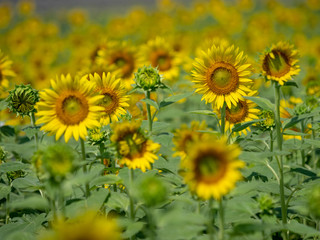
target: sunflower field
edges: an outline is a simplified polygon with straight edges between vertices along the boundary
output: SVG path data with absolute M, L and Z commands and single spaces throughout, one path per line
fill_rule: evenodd
M 158 0 L 138 5 L 132 0 L 129 7 L 117 7 L 109 1 L 89 9 L 80 7 L 39 10 L 40 1 L 21 0 L 17 1 L 0 1 L 0 240 L 255 240 L 316 240 L 320 238 L 320 0 L 194 0 L 188 1 Z

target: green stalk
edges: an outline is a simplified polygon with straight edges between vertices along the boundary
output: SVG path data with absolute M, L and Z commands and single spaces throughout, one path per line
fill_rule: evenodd
M 209 240 L 214 240 L 214 215 L 213 202 L 213 198 L 211 198 L 210 197 L 208 206 L 209 208 L 209 214 L 210 212 L 208 226 Z
M 31 125 L 35 128 L 36 128 L 36 123 L 35 125 L 36 120 L 35 122 L 35 117 L 34 112 L 32 112 L 30 117 L 31 121 Z M 39 143 L 39 139 L 38 134 L 36 131 L 34 135 L 35 136 L 36 150 L 38 150 Z
M 134 202 L 134 200 L 131 193 L 129 191 L 129 197 L 130 203 L 129 208 L 130 206 L 129 212 L 129 216 L 132 221 L 136 220 L 135 219 Z M 130 189 L 132 189 L 133 185 L 134 174 L 133 169 L 128 169 L 129 171 L 129 179 Z M 134 234 L 130 239 L 130 240 L 134 240 L 135 238 Z
M 274 84 L 275 105 L 276 106 L 275 119 L 276 128 L 277 136 L 278 149 L 282 152 L 282 145 L 283 139 L 281 130 L 282 126 L 280 119 L 280 87 L 281 87 L 276 81 Z M 285 202 L 284 187 L 284 180 L 283 165 L 283 161 L 282 156 L 281 154 L 277 160 L 279 168 L 280 182 L 280 196 L 281 204 L 282 222 L 284 225 L 287 224 L 287 211 Z M 283 230 L 284 238 L 286 240 L 288 239 L 288 235 L 286 230 Z
M 10 195 L 11 191 L 10 189 L 10 193 L 7 194 L 6 201 L 6 213 L 5 224 L 8 224 L 10 219 L 10 210 L 8 206 L 10 201 Z M 11 188 L 12 186 L 11 181 L 9 179 L 9 184 Z
M 83 139 L 81 138 L 80 137 L 81 149 L 81 150 L 83 162 L 87 161 L 86 160 L 85 144 Z M 90 196 L 90 194 L 89 183 L 86 183 L 85 186 L 85 193 L 86 197 Z M 83 167 L 83 172 L 86 173 L 87 173 L 87 167 L 85 163 Z
M 226 102 L 224 102 L 223 106 L 220 110 L 221 116 L 221 124 L 220 128 L 221 127 L 220 129 L 221 135 L 222 137 L 225 133 L 225 128 L 226 112 Z
M 104 143 L 100 143 L 99 147 L 100 155 L 101 164 L 105 165 L 104 164 L 104 160 L 103 156 L 104 152 Z
M 148 120 L 149 126 L 149 131 L 151 134 L 152 130 L 153 120 L 151 114 L 151 109 L 150 104 L 146 103 L 147 111 Z M 150 91 L 146 91 L 145 96 L 146 94 L 146 99 L 150 99 Z
M 302 148 L 301 151 L 301 159 L 302 167 L 306 166 L 305 165 L 305 152 Z M 304 133 L 305 131 L 304 121 L 302 120 L 300 123 L 301 128 L 301 132 Z M 301 137 L 301 145 L 303 145 L 304 141 L 304 137 Z
M 315 148 L 313 144 L 312 146 L 312 162 L 314 165 L 315 170 L 317 166 L 316 154 L 315 153 Z M 312 139 L 315 140 L 315 132 L 313 124 L 314 124 L 314 119 L 315 118 L 311 117 L 312 131 Z
M 223 204 L 223 200 L 222 197 L 219 201 L 219 214 L 220 222 L 219 220 L 220 225 L 219 232 L 219 240 L 223 240 L 224 238 L 224 213 Z

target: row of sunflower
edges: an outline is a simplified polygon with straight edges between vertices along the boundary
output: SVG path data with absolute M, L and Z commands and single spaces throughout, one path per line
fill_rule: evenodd
M 158 1 L 158 9 L 152 13 L 137 7 L 123 17 L 108 17 L 105 26 L 89 20 L 86 11 L 75 10 L 54 23 L 45 21 L 35 14 L 33 2 L 23 0 L 18 4 L 19 13 L 13 12 L 10 4 L 0 5 L 0 11 L 5 17 L 0 23 L 5 38 L 1 39 L 0 68 L 1 105 L 0 150 L 0 239 L 94 239 L 220 239 L 287 239 L 318 238 L 320 213 L 317 204 L 320 198 L 318 176 L 319 99 L 318 52 L 313 50 L 319 45 L 315 31 L 319 18 L 317 1 L 310 0 L 300 6 L 287 7 L 276 1 L 261 3 L 245 0 L 236 1 L 235 6 L 216 0 L 192 3 L 192 8 L 187 8 L 171 1 Z M 300 71 L 298 51 L 289 43 L 281 41 L 289 34 L 300 49 L 303 74 L 298 75 Z M 300 81 L 305 87 L 305 91 L 297 91 Z M 260 51 L 260 62 L 252 56 Z M 247 51 L 248 57 L 238 46 Z M 310 39 L 303 36 L 306 32 Z

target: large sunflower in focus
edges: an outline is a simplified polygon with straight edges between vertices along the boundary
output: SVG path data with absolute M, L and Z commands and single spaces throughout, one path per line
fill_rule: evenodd
M 126 121 L 121 123 L 113 123 L 111 126 L 113 133 L 111 137 L 111 141 L 115 143 L 118 154 L 120 158 L 120 164 L 125 164 L 128 168 L 133 169 L 140 168 L 144 173 L 147 169 L 151 169 L 151 165 L 158 157 L 154 154 L 160 149 L 160 145 L 147 138 L 140 127 L 142 122 L 138 121 L 134 121 L 130 122 Z
M 284 42 L 280 42 L 275 45 L 272 45 L 271 48 L 266 51 L 261 57 L 261 61 L 262 71 L 263 75 L 267 77 L 267 79 L 277 81 L 280 85 L 284 85 L 284 81 L 285 82 L 292 79 L 292 76 L 296 75 L 300 72 L 300 68 L 298 64 L 298 51 L 293 48 L 293 45 Z
M 188 184 L 191 191 L 201 198 L 207 200 L 211 198 L 219 199 L 235 187 L 235 183 L 242 178 L 240 171 L 237 169 L 244 167 L 244 163 L 238 159 L 241 152 L 238 146 L 233 144 L 227 144 L 225 139 L 215 139 L 215 138 L 208 141 L 195 143 L 190 150 L 186 160 L 182 162 L 182 168 L 185 170 L 184 175 L 185 182 Z
M 229 108 L 233 105 L 237 106 L 238 100 L 244 100 L 242 96 L 247 96 L 251 91 L 246 85 L 252 83 L 252 80 L 248 78 L 251 73 L 250 68 L 250 64 L 246 63 L 247 57 L 243 56 L 243 52 L 239 52 L 239 49 L 232 46 L 228 47 L 224 44 L 214 45 L 206 52 L 203 51 L 201 57 L 196 59 L 194 63 L 194 69 L 192 72 L 193 81 L 195 84 L 196 92 L 203 94 L 202 100 L 204 99 L 206 103 L 210 103 L 214 102 L 216 107 L 219 109 L 226 103 Z
M 101 124 L 107 125 L 111 122 L 117 122 L 121 117 L 121 115 L 125 115 L 127 111 L 123 108 L 129 107 L 128 100 L 129 102 L 129 97 L 126 93 L 125 89 L 121 83 L 121 79 L 116 79 L 115 76 L 110 73 L 107 74 L 107 77 L 103 72 L 102 77 L 95 73 L 94 75 L 90 75 L 90 81 L 94 83 L 96 87 L 96 92 L 100 92 L 100 94 L 104 96 L 99 102 L 99 106 L 102 106 L 104 108 L 102 117 L 100 120 Z
M 0 49 L 0 95 L 1 97 L 1 92 L 6 90 L 9 86 L 9 82 L 8 77 L 14 77 L 15 75 L 15 74 L 11 69 L 12 61 L 9 60 L 8 57 L 3 54 Z
M 65 133 L 65 141 L 68 142 L 72 135 L 77 141 L 80 137 L 84 140 L 87 134 L 87 128 L 100 127 L 98 118 L 104 109 L 97 104 L 104 97 L 101 95 L 97 95 L 95 91 L 95 85 L 87 80 L 87 76 L 80 79 L 78 78 L 74 79 L 69 75 L 65 76 L 61 74 L 61 78 L 57 78 L 56 80 L 51 80 L 51 85 L 52 89 L 44 89 L 40 94 L 41 101 L 37 103 L 38 112 L 36 114 L 39 118 L 36 122 L 36 124 L 44 124 L 40 129 L 56 135 L 56 140 L 60 138 L 63 133 Z
M 137 69 L 139 64 L 138 59 L 136 52 L 137 52 L 136 48 L 132 45 L 125 41 L 118 42 L 116 41 L 111 41 L 106 44 L 105 48 L 100 49 L 97 53 L 96 61 L 99 66 L 102 66 L 107 69 L 108 72 L 113 72 L 117 73 L 122 80 L 123 85 L 128 89 L 131 88 L 131 84 L 133 84 L 134 73 Z
M 163 75 L 165 79 L 169 81 L 173 81 L 177 80 L 180 72 L 180 66 L 181 60 L 178 54 L 174 50 L 172 46 L 170 46 L 166 40 L 160 37 L 156 38 L 148 41 L 147 44 L 141 47 L 140 58 L 141 62 L 145 65 L 150 65 L 150 63 L 152 67 L 158 67 L 159 73 Z

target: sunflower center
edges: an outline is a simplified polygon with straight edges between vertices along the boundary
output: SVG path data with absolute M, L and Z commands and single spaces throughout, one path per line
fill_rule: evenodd
M 199 173 L 200 173 L 202 177 L 209 177 L 216 174 L 219 171 L 221 163 L 220 164 L 219 160 L 212 156 L 207 156 L 203 158 L 202 158 L 199 164 Z
M 226 118 L 229 122 L 234 123 L 239 123 L 244 121 L 248 114 L 248 107 L 246 102 L 240 100 L 235 107 L 233 104 L 230 110 L 227 106 L 226 111 Z
M 166 71 L 170 69 L 172 65 L 171 64 L 171 56 L 165 51 L 160 50 L 151 54 L 151 63 L 153 67 L 158 67 L 160 71 Z
M 237 88 L 239 83 L 239 79 L 237 71 L 231 64 L 223 62 L 215 62 L 208 70 L 206 76 L 208 86 L 214 93 L 218 95 L 223 95 L 231 93 L 229 92 L 234 92 Z
M 281 77 L 288 73 L 290 70 L 291 66 L 289 60 L 289 59 L 285 53 L 277 50 L 273 50 L 270 54 L 268 54 L 264 61 L 263 67 L 266 72 L 271 75 L 277 77 Z
M 89 108 L 88 103 L 86 99 L 81 93 L 75 92 L 68 92 L 61 94 L 61 95 L 57 100 L 56 109 L 57 117 L 66 125 L 73 125 L 78 124 L 86 118 L 89 112 Z
M 0 84 L 3 79 L 3 75 L 1 70 L 0 73 Z
M 131 76 L 131 75 L 134 70 L 134 59 L 132 55 L 128 53 L 124 52 L 120 52 L 115 54 L 114 54 L 111 59 L 111 64 L 115 64 L 117 68 L 120 68 L 123 76 L 124 77 L 126 78 Z
M 105 108 L 104 111 L 106 114 L 110 114 L 114 113 L 119 105 L 119 98 L 117 94 L 113 91 L 109 89 L 104 89 L 106 90 L 102 90 L 102 95 L 104 95 L 104 97 L 99 104 L 99 105 L 104 107 Z
M 123 67 L 126 63 L 125 59 L 120 57 L 121 58 L 119 58 L 115 60 L 115 64 L 119 67 Z

